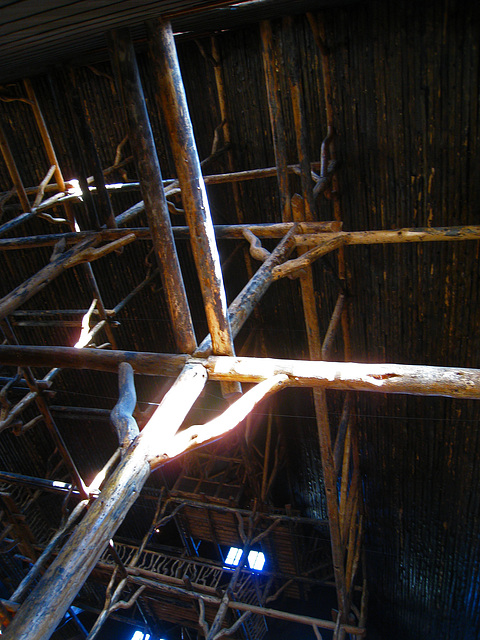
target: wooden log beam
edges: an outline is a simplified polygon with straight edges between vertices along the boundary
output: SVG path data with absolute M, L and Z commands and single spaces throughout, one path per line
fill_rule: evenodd
M 67 245 L 73 244 L 85 239 L 97 237 L 99 241 L 109 241 L 117 239 L 134 232 L 137 240 L 150 241 L 152 237 L 150 229 L 146 227 L 136 227 L 111 230 L 74 232 L 0 239 L 0 250 L 21 250 L 38 247 L 51 246 L 64 239 Z M 232 225 L 215 225 L 213 230 L 217 239 L 243 239 L 243 230 L 248 230 L 260 238 L 282 239 L 292 227 L 293 222 L 285 223 L 240 224 Z M 335 221 L 304 223 L 299 225 L 297 233 L 336 232 L 340 230 L 341 225 Z M 171 228 L 176 239 L 190 239 L 190 232 L 188 226 L 179 226 Z M 304 237 L 297 234 L 296 239 Z
M 300 58 L 294 30 L 294 19 L 291 15 L 283 18 L 283 24 L 287 45 L 286 66 L 288 70 L 288 75 L 297 146 L 297 153 L 301 168 L 301 179 L 302 191 L 305 209 L 305 219 L 309 221 L 313 220 L 315 216 L 315 206 L 313 194 L 313 183 L 311 177 L 310 162 L 308 156 L 307 133 L 307 127 L 303 94 Z
M 234 610 L 241 611 L 250 611 L 255 614 L 262 615 L 276 619 L 314 626 L 329 630 L 335 630 L 336 623 L 331 621 L 274 609 L 268 608 L 234 600 L 228 601 L 228 607 Z M 221 603 L 221 598 L 217 596 L 196 592 L 174 585 L 163 583 L 158 579 L 146 578 L 142 576 L 132 575 L 136 569 L 125 568 L 129 574 L 129 582 L 139 585 L 144 585 L 150 588 L 176 595 L 189 596 L 213 605 L 217 605 Z M 343 626 L 347 633 L 352 633 L 362 637 L 365 635 L 365 628 L 358 626 L 347 624 Z
M 304 235 L 300 234 L 295 237 L 297 246 L 310 247 L 316 247 L 328 240 L 339 238 L 344 245 L 394 244 L 401 243 L 423 242 L 480 240 L 480 226 L 470 225 L 458 227 L 420 228 L 405 228 L 393 230 L 379 230 L 348 232 L 341 231 L 333 234 L 315 233 Z
M 119 399 L 115 406 L 111 412 L 111 421 L 116 429 L 119 445 L 123 454 L 127 450 L 131 443 L 139 435 L 139 429 L 133 414 L 136 404 L 136 393 L 134 383 L 134 374 L 133 369 L 130 364 L 124 362 L 119 365 Z
M 20 609 L 4 633 L 5 640 L 48 640 L 105 549 L 108 543 L 123 520 L 150 475 L 149 459 L 165 444 L 165 436 L 161 427 L 167 425 L 170 433 L 176 431 L 205 385 L 207 378 L 205 370 L 200 364 L 188 364 L 158 407 L 156 419 L 147 424 L 106 484 L 98 499 L 93 504 L 64 547 Z M 171 411 L 174 403 L 175 411 Z
M 0 300 L 0 319 L 4 318 L 45 287 L 50 282 L 61 274 L 66 267 L 66 263 L 72 258 L 88 247 L 93 244 L 94 240 L 83 240 L 66 251 L 58 255 L 47 265 Z
M 84 240 L 56 256 L 55 251 L 49 264 L 44 267 L 0 300 L 0 319 L 4 318 L 11 313 L 41 290 L 66 269 L 85 262 L 97 259 L 136 239 L 134 234 L 130 234 L 97 249 L 92 249 L 92 245 L 96 242 L 94 238 Z M 108 319 L 105 314 L 105 321 Z
M 323 387 L 327 389 L 349 390 L 373 392 L 480 399 L 480 369 L 417 365 L 314 361 L 245 357 L 211 356 L 207 358 L 191 358 L 186 354 L 165 354 L 125 351 L 109 351 L 85 348 L 0 345 L 0 363 L 13 366 L 58 366 L 62 368 L 87 369 L 117 373 L 120 362 L 129 362 L 137 374 L 172 377 L 176 376 L 187 362 L 202 364 L 207 369 L 210 379 L 220 381 L 237 381 L 247 383 L 257 383 L 278 374 L 287 374 L 290 386 L 313 387 Z
M 226 297 L 221 267 L 206 190 L 203 178 L 176 50 L 171 24 L 162 20 L 147 23 L 150 51 L 152 55 L 154 71 L 159 89 L 159 97 L 170 139 L 181 192 L 185 215 L 190 231 L 190 239 L 204 303 L 207 321 L 214 352 L 219 355 L 235 355 L 231 329 L 228 317 Z M 240 392 L 238 385 L 229 385 L 223 390 L 227 394 Z
M 32 107 L 36 123 L 40 133 L 50 164 L 55 166 L 55 175 L 56 185 L 50 185 L 63 193 L 66 193 L 66 187 L 62 172 L 54 149 L 52 141 L 45 122 L 35 93 L 30 79 L 24 79 L 24 85 L 27 95 Z M 66 202 L 64 205 L 66 215 L 72 230 L 74 229 L 74 215 L 70 203 Z
M 280 205 L 283 222 L 292 220 L 288 174 L 287 156 L 284 123 L 280 95 L 279 82 L 277 76 L 278 63 L 273 40 L 272 28 L 269 20 L 261 21 L 260 30 L 262 45 L 262 55 L 272 136 L 275 156 L 277 178 L 280 197 Z
M 322 360 L 327 360 L 329 356 L 332 344 L 337 332 L 340 323 L 345 301 L 345 295 L 341 292 L 339 295 L 333 312 L 325 335 L 321 349 L 321 356 Z
M 472 225 L 455 227 L 405 228 L 394 230 L 379 230 L 348 232 L 340 231 L 341 223 L 336 220 L 326 222 L 301 222 L 295 237 L 295 242 L 298 247 L 316 247 L 331 239 L 338 238 L 342 244 L 351 245 L 388 244 L 443 241 L 450 242 L 480 240 L 480 226 Z M 0 239 L 0 250 L 22 250 L 35 247 L 52 246 L 64 238 L 68 246 L 84 239 L 98 237 L 100 241 L 114 240 L 133 232 L 139 240 L 151 240 L 151 233 L 147 227 L 132 228 L 105 230 L 97 232 L 87 231 L 76 233 L 62 233 Z M 293 226 L 294 222 L 282 223 L 243 224 L 235 225 L 214 225 L 216 239 L 243 239 L 243 229 L 247 229 L 260 238 L 282 238 Z M 187 226 L 178 226 L 172 228 L 175 239 L 188 239 L 190 234 Z
M 304 253 L 298 257 L 280 265 L 274 268 L 272 274 L 274 280 L 282 278 L 286 276 L 290 276 L 294 275 L 301 270 L 307 267 L 310 267 L 313 262 L 322 256 L 344 245 L 341 236 L 339 239 L 338 234 L 331 235 L 333 236 L 324 242 Z
M 11 179 L 17 193 L 23 212 L 26 214 L 30 212 L 30 204 L 26 193 L 11 150 L 3 129 L 0 124 L 0 149 L 9 173 Z
M 124 29 L 113 31 L 110 36 L 110 50 L 117 82 L 120 87 L 127 118 L 130 143 L 139 174 L 149 225 L 160 270 L 177 346 L 181 352 L 192 353 L 196 347 L 196 339 L 171 227 L 158 158 L 148 115 L 134 50 L 128 30 Z

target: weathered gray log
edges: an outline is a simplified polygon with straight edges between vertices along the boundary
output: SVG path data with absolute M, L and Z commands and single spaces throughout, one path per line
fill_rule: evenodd
M 339 231 L 341 223 L 333 221 L 331 222 L 302 222 L 295 237 L 295 244 L 300 247 L 315 247 L 330 239 L 339 238 L 346 245 L 390 244 L 422 242 L 480 240 L 480 226 L 471 225 L 458 227 L 406 228 L 395 230 L 381 230 L 346 232 Z M 52 246 L 64 238 L 68 245 L 76 243 L 84 239 L 96 237 L 100 241 L 113 240 L 133 232 L 139 240 L 147 240 L 151 238 L 150 230 L 143 227 L 137 228 L 108 230 L 96 232 L 64 233 L 0 239 L 0 250 L 23 250 L 31 247 Z M 282 238 L 294 224 L 292 223 L 264 223 L 266 224 L 214 225 L 215 236 L 219 239 L 243 239 L 243 230 L 247 229 L 260 238 Z M 174 236 L 179 239 L 185 239 L 189 237 L 188 227 L 173 227 Z
M 198 364 L 188 364 L 158 408 L 153 420 L 147 424 L 139 437 L 133 444 L 69 540 L 20 609 L 4 634 L 5 640 L 48 640 L 100 557 L 110 540 L 137 498 L 151 471 L 149 461 L 151 457 L 161 449 L 166 437 L 162 427 L 167 426 L 170 434 L 178 428 L 205 385 L 207 378 L 204 367 Z M 171 411 L 174 402 L 176 411 Z
M 194 330 L 180 267 L 173 237 L 158 158 L 146 106 L 134 50 L 128 30 L 114 30 L 110 36 L 110 51 L 118 85 L 120 86 L 128 123 L 129 138 L 139 175 L 149 224 L 166 296 L 172 324 L 172 328 L 178 348 L 181 352 L 193 353 L 196 343 Z
M 120 351 L 91 349 L 87 348 L 79 349 L 72 347 L 22 346 L 9 345 L 0 345 L 0 362 L 14 366 L 57 366 L 61 368 L 87 369 L 117 373 L 119 366 L 122 362 L 127 362 L 132 365 L 136 373 L 147 375 L 163 375 L 169 377 L 176 377 L 190 357 L 185 354 L 161 354 L 149 352 Z
M 119 446 L 124 454 L 131 443 L 139 434 L 139 429 L 133 414 L 136 404 L 136 395 L 134 383 L 134 374 L 133 369 L 130 364 L 124 362 L 119 365 L 119 399 L 111 413 L 111 420 L 116 430 L 119 441 Z
M 36 490 L 40 489 L 48 492 L 61 494 L 62 496 L 69 495 L 80 496 L 80 492 L 76 490 L 72 484 L 68 483 L 27 476 L 5 471 L 0 471 L 0 481 L 29 487 Z
M 310 361 L 246 357 L 211 356 L 207 358 L 191 358 L 187 355 L 123 351 L 109 351 L 84 348 L 0 345 L 0 363 L 15 366 L 52 366 L 56 364 L 63 368 L 86 369 L 115 372 L 122 361 L 129 362 L 137 374 L 175 377 L 187 362 L 205 365 L 211 380 L 257 383 L 278 374 L 287 374 L 291 386 L 320 387 L 331 389 L 453 397 L 480 399 L 480 369 L 416 365 Z

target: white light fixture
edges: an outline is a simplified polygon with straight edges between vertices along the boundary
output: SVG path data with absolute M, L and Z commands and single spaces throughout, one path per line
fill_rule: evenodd
M 144 632 L 137 630 L 133 635 L 131 640 L 149 640 L 150 636 L 150 634 L 145 634 Z
M 255 551 L 251 550 L 248 555 L 248 562 L 250 569 L 257 571 L 262 571 L 265 563 L 265 557 L 262 551 Z M 239 562 L 242 555 L 242 549 L 231 547 L 227 555 L 225 562 L 226 565 L 234 566 L 238 566 Z

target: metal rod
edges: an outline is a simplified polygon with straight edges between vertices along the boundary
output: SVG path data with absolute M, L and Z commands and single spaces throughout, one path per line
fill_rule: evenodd
M 144 97 L 133 45 L 128 30 L 123 29 L 110 32 L 110 51 L 118 85 L 120 86 L 129 129 L 129 138 L 140 179 L 149 224 L 166 296 L 176 343 L 180 352 L 193 353 L 196 347 L 196 340 L 181 271 L 173 237 L 157 154 Z

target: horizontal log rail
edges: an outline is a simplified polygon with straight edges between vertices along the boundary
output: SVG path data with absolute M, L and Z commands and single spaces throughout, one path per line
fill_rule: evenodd
M 310 247 L 315 247 L 338 237 L 342 244 L 347 245 L 390 244 L 420 242 L 449 241 L 480 240 L 480 225 L 471 225 L 469 226 L 445 227 L 419 228 L 404 228 L 392 230 L 353 231 L 349 232 L 341 231 L 331 234 L 322 233 L 316 234 L 299 234 L 295 236 L 297 246 Z
M 391 244 L 419 242 L 450 241 L 480 240 L 480 225 L 422 228 L 405 228 L 392 230 L 351 231 L 353 232 L 340 231 L 341 223 L 337 221 L 327 221 L 323 222 L 301 222 L 295 238 L 296 245 L 302 247 L 316 247 L 337 237 L 341 245 Z M 72 232 L 10 238 L 0 238 L 0 250 L 20 250 L 37 247 L 52 246 L 64 239 L 68 246 L 90 238 L 98 238 L 98 242 L 115 240 L 134 233 L 137 240 L 151 240 L 150 230 L 146 227 L 134 227 L 132 228 L 110 229 L 95 231 Z M 244 230 L 249 230 L 259 238 L 279 239 L 284 237 L 293 226 L 293 222 L 281 223 L 214 225 L 216 239 L 244 239 Z M 187 226 L 178 226 L 172 228 L 176 240 L 189 238 L 189 231 Z
M 87 369 L 117 373 L 120 363 L 129 362 L 137 374 L 173 377 L 179 374 L 186 362 L 203 364 L 211 380 L 250 383 L 258 383 L 277 375 L 286 374 L 289 386 L 318 387 L 332 389 L 439 396 L 480 399 L 480 369 L 417 365 L 311 361 L 247 357 L 211 356 L 207 358 L 193 358 L 185 354 L 162 354 L 149 352 L 109 351 L 85 348 L 81 350 L 69 347 L 56 347 L 0 345 L 0 363 L 15 366 L 55 366 L 63 368 Z
M 324 629 L 332 630 L 337 626 L 335 622 L 312 617 L 264 607 L 232 600 L 227 603 L 229 608 L 239 611 L 249 611 L 256 614 L 287 621 L 290 621 L 317 627 Z M 129 575 L 129 582 L 139 585 L 144 585 L 148 588 L 156 589 L 176 595 L 188 596 L 202 600 L 206 603 L 215 604 L 220 604 L 222 600 L 217 596 L 203 594 L 174 585 L 163 583 L 156 579 L 155 580 L 134 575 L 130 575 L 135 571 L 126 570 Z M 365 629 L 358 626 L 346 624 L 342 626 L 347 633 L 352 633 L 362 637 L 365 633 Z

